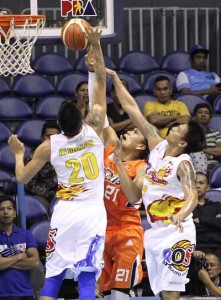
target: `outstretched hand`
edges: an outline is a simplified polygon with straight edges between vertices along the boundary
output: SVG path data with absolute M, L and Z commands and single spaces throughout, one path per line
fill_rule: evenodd
M 120 135 L 120 140 L 118 139 L 116 139 L 115 144 L 114 154 L 113 159 L 116 164 L 117 165 L 121 163 L 122 162 L 121 158 L 122 152 L 122 141 L 123 137 L 121 136 Z
M 8 142 L 10 149 L 14 154 L 24 154 L 25 150 L 24 144 L 18 139 L 17 135 L 14 135 L 14 134 L 9 137 Z
M 116 71 L 113 70 L 108 68 L 104 68 L 106 69 L 106 74 L 112 77 L 116 75 L 117 74 Z
M 92 45 L 92 46 L 96 44 L 100 43 L 100 41 L 102 30 L 101 30 L 97 28 L 92 28 L 94 27 L 86 28 L 85 26 L 85 32 L 86 30 L 85 36 Z

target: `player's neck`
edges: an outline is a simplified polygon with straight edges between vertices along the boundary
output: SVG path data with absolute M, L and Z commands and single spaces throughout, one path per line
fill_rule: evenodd
M 205 204 L 205 200 L 204 195 L 203 197 L 199 197 L 198 200 L 198 204 L 200 205 L 204 205 Z
M 169 145 L 166 150 L 164 156 L 164 157 L 169 156 L 176 157 L 182 154 L 182 152 L 180 148 L 178 147 L 172 146 L 174 145 Z

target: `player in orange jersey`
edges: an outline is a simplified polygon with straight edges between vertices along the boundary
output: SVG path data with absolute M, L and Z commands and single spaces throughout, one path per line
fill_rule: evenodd
M 107 228 L 105 241 L 104 260 L 104 267 L 99 281 L 101 289 L 104 295 L 104 299 L 119 300 L 125 300 L 129 299 L 129 293 L 131 288 L 141 282 L 142 278 L 142 269 L 141 262 L 143 254 L 143 230 L 141 223 L 140 215 L 138 210 L 141 202 L 139 198 L 134 206 L 130 205 L 122 189 L 116 165 L 113 159 L 114 146 L 117 136 L 114 130 L 110 127 L 104 130 L 105 152 L 105 179 L 104 200 L 107 213 Z M 122 158 L 125 169 L 130 178 L 135 181 L 143 180 L 143 173 L 147 166 L 145 160 L 147 157 L 147 144 L 145 138 L 137 128 L 128 132 L 121 137 L 122 141 Z
M 142 278 L 142 269 L 141 262 L 143 254 L 143 230 L 141 223 L 140 215 L 138 209 L 141 202 L 138 198 L 136 205 L 130 205 L 122 189 L 116 166 L 113 160 L 113 153 L 117 136 L 114 130 L 107 123 L 103 132 L 104 136 L 105 152 L 105 180 L 104 199 L 108 220 L 105 243 L 104 260 L 104 267 L 101 276 L 99 280 L 100 288 L 104 295 L 104 299 L 119 300 L 125 300 L 129 299 L 129 293 L 131 288 L 141 282 Z M 147 165 L 145 160 L 148 154 L 147 147 L 147 141 L 137 128 L 128 132 L 121 137 L 122 141 L 122 160 L 128 175 L 132 180 L 137 181 L 143 180 L 143 175 Z M 92 97 L 94 73 L 89 71 L 89 102 Z M 93 57 L 86 57 L 86 63 L 89 70 L 93 71 Z

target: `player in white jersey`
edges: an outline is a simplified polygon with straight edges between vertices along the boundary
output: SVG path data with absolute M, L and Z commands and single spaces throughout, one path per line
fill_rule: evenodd
M 46 266 L 46 281 L 41 293 L 41 300 L 56 300 L 63 278 L 70 278 L 78 279 L 79 298 L 82 300 L 95 299 L 95 282 L 99 275 L 103 264 L 102 259 L 106 226 L 106 213 L 103 202 L 104 180 L 104 147 L 102 139 L 102 133 L 106 111 L 106 76 L 104 62 L 100 44 L 101 30 L 90 28 L 86 35 L 91 45 L 88 52 L 92 51 L 95 59 L 95 71 L 96 77 L 91 110 L 84 122 L 80 111 L 76 104 L 68 100 L 61 105 L 58 115 L 58 123 L 61 128 L 62 133 L 54 136 L 48 141 L 43 142 L 36 150 L 31 161 L 25 167 L 23 162 L 24 156 L 24 145 L 18 139 L 16 135 L 12 135 L 9 139 L 10 148 L 15 155 L 16 165 L 15 169 L 17 180 L 22 183 L 28 182 L 42 167 L 49 160 L 54 167 L 58 178 L 58 189 L 56 195 L 58 202 L 55 206 L 51 221 L 51 229 L 49 233 L 48 242 L 46 250 L 47 259 Z
M 185 290 L 186 277 L 192 253 L 195 246 L 195 227 L 191 217 L 191 213 L 197 204 L 197 194 L 195 184 L 195 173 L 188 153 L 201 151 L 205 144 L 205 139 L 204 134 L 199 124 L 191 120 L 188 124 L 173 124 L 165 140 L 160 137 L 158 130 L 145 119 L 133 98 L 124 87 L 115 71 L 107 69 L 107 73 L 111 75 L 119 99 L 123 108 L 137 127 L 148 140 L 150 155 L 147 168 L 144 175 L 144 180 L 140 180 L 140 188 L 129 179 L 124 169 L 121 159 L 121 143 L 117 142 L 115 150 L 115 159 L 120 177 L 121 183 L 130 202 L 133 203 L 142 195 L 151 228 L 145 232 L 144 243 L 146 256 L 146 260 L 151 287 L 155 295 L 161 293 L 164 300 L 178 300 L 180 292 Z

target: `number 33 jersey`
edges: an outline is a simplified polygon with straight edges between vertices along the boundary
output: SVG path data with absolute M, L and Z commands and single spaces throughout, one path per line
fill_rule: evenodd
M 104 145 L 100 138 L 92 127 L 86 124 L 83 124 L 81 132 L 77 135 L 71 138 L 61 134 L 51 136 L 51 162 L 55 169 L 58 179 L 58 188 L 55 196 L 61 200 L 88 201 L 92 204 L 93 203 L 103 202 L 104 182 Z

